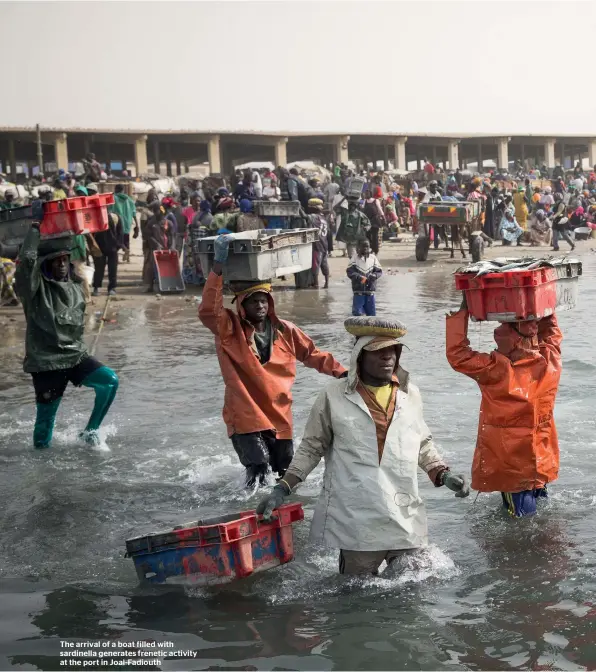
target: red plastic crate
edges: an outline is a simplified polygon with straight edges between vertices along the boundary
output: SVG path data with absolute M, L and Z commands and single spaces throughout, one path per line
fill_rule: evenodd
M 573 309 L 577 302 L 579 277 L 582 271 L 581 262 L 569 262 L 555 267 L 543 267 L 532 270 L 497 272 L 477 277 L 470 273 L 455 273 L 455 287 L 465 293 L 469 313 L 476 321 L 489 321 L 510 322 L 542 318 L 552 314 L 557 310 Z
M 278 517 L 270 523 L 266 523 L 253 511 L 242 512 L 216 519 L 202 521 L 164 533 L 147 535 L 126 541 L 127 555 L 133 559 L 138 576 L 141 581 L 153 583 L 217 583 L 245 577 L 257 572 L 290 562 L 294 556 L 294 549 L 292 524 L 305 519 L 301 503 L 283 505 L 273 514 Z
M 104 232 L 108 227 L 108 211 L 107 206 L 114 203 L 114 197 L 112 193 L 106 193 L 89 196 L 83 196 L 51 201 L 44 204 L 44 217 L 40 229 L 41 237 L 46 238 L 53 238 L 76 234 Z
M 177 250 L 156 250 L 153 253 L 159 291 L 163 293 L 178 292 L 184 291 L 185 285 L 181 274 L 180 267 L 179 256 Z

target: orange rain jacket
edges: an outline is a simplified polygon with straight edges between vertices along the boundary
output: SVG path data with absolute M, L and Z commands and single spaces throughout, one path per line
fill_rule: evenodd
M 296 374 L 296 360 L 325 374 L 339 378 L 346 370 L 330 353 L 319 351 L 310 338 L 292 323 L 278 319 L 275 314 L 273 298 L 269 295 L 269 317 L 272 323 L 273 341 L 270 359 L 265 365 L 261 365 L 254 341 L 254 328 L 245 318 L 242 306 L 243 294 L 237 297 L 238 314 L 223 307 L 223 276 L 210 272 L 205 286 L 199 311 L 199 317 L 203 324 L 213 332 L 216 338 L 216 349 L 225 385 L 223 416 L 229 435 L 274 430 L 278 439 L 292 439 L 292 401 L 291 390 Z
M 554 315 L 539 321 L 533 349 L 522 349 L 524 340 L 511 326 L 501 325 L 494 334 L 499 348 L 489 354 L 476 352 L 471 349 L 467 336 L 468 324 L 468 311 L 461 310 L 447 318 L 446 333 L 446 352 L 449 363 L 455 370 L 477 380 L 482 396 L 477 442 L 472 467 L 472 488 L 482 492 L 499 491 L 513 493 L 542 487 L 558 477 L 559 461 L 558 438 L 553 416 L 555 402 L 561 371 L 561 349 L 562 335 Z M 513 361 L 502 352 L 517 353 Z

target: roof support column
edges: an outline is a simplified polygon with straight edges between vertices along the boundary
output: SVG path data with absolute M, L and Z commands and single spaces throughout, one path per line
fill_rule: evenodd
M 56 135 L 54 142 L 55 159 L 57 170 L 63 169 L 64 171 L 68 171 L 68 158 L 67 135 L 66 133 L 60 133 Z M 43 173 L 43 166 L 39 168 Z
M 448 156 L 449 170 L 455 170 L 460 168 L 459 157 L 459 147 L 460 139 L 450 140 L 448 143 Z
M 336 143 L 336 150 L 335 154 L 337 158 L 337 162 L 341 164 L 347 164 L 349 160 L 348 147 L 350 136 L 346 135 L 347 136 L 340 136 Z
M 287 164 L 287 146 L 288 138 L 286 137 L 276 139 L 275 150 L 275 167 L 285 167 Z
M 153 155 L 154 169 L 154 173 L 161 175 L 160 168 L 160 160 L 159 145 L 159 141 L 155 140 L 153 144 Z
M 17 171 L 16 160 L 15 145 L 14 141 L 11 137 L 8 141 L 8 159 L 10 167 L 10 177 L 12 181 L 16 181 Z
M 402 136 L 395 139 L 394 144 L 394 153 L 395 169 L 402 170 L 407 170 L 406 147 L 407 137 Z
M 550 139 L 545 141 L 544 150 L 544 160 L 547 168 L 551 169 L 556 166 L 555 151 L 555 139 Z
M 497 141 L 497 168 L 507 170 L 509 162 L 508 149 L 508 144 L 511 138 L 499 138 Z
M 211 135 L 208 141 L 208 157 L 210 172 L 210 174 L 221 174 L 221 165 L 222 163 L 221 158 L 220 135 Z
M 591 170 L 596 164 L 596 138 L 591 138 L 588 142 L 588 154 L 589 166 Z
M 148 173 L 147 144 L 147 135 L 141 135 L 136 138 L 134 142 L 134 150 L 135 162 L 136 176 Z

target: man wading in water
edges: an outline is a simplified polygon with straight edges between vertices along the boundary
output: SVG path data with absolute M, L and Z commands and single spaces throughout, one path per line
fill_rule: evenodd
M 236 294 L 237 313 L 223 307 L 223 264 L 227 262 L 229 245 L 233 236 L 221 235 L 215 241 L 215 264 L 207 279 L 199 312 L 202 323 L 214 333 L 218 357 L 225 385 L 223 417 L 233 444 L 241 463 L 246 469 L 246 485 L 251 488 L 258 480 L 263 484 L 269 467 L 282 477 L 293 457 L 292 427 L 292 401 L 291 390 L 296 374 L 296 360 L 325 374 L 339 378 L 347 372 L 330 353 L 319 351 L 309 337 L 293 324 L 277 317 L 269 283 L 256 282 Z
M 346 320 L 346 329 L 357 338 L 352 354 L 348 379 L 330 383 L 319 395 L 311 411 L 300 446 L 285 475 L 256 509 L 267 520 L 298 484 L 305 479 L 325 457 L 324 484 L 311 527 L 311 540 L 340 550 L 340 574 L 376 574 L 383 561 L 390 563 L 427 544 L 427 524 L 425 510 L 418 491 L 417 467 L 425 471 L 436 488 L 445 485 L 460 497 L 469 496 L 469 487 L 464 475 L 452 475 L 435 447 L 429 430 L 424 421 L 419 389 L 410 382 L 408 373 L 399 366 L 405 328 L 402 324 L 369 317 L 357 317 Z
M 478 434 L 472 469 L 472 487 L 479 492 L 501 492 L 504 506 L 513 518 L 536 514 L 537 499 L 547 497 L 547 484 L 558 478 L 559 462 L 559 446 L 553 414 L 562 365 L 561 350 L 562 334 L 554 315 L 538 320 L 502 324 L 493 333 L 498 348 L 489 354 L 473 351 L 468 340 L 468 308 L 465 296 L 460 310 L 447 317 L 446 332 L 446 352 L 448 360 L 453 369 L 470 377 L 478 383 L 482 396 Z
M 37 449 L 50 447 L 57 411 L 69 381 L 77 387 L 84 386 L 95 389 L 95 405 L 82 437 L 90 444 L 99 444 L 98 430 L 114 399 L 118 388 L 118 378 L 115 372 L 88 355 L 84 341 L 85 301 L 81 278 L 75 275 L 70 259 L 71 238 L 60 238 L 40 242 L 40 222 L 43 216 L 42 203 L 36 200 L 33 207 L 33 222 L 21 249 L 15 276 L 15 289 L 22 303 L 27 323 L 24 367 L 24 371 L 31 374 L 36 395 L 37 413 L 34 431 L 34 445 Z

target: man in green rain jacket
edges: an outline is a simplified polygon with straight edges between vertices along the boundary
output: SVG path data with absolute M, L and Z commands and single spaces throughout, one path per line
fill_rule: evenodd
M 123 261 L 130 262 L 130 234 L 132 227 L 134 221 L 135 225 L 135 236 L 138 235 L 136 221 L 136 206 L 134 200 L 124 192 L 124 184 L 117 184 L 114 193 L 114 204 L 109 206 L 109 210 L 119 216 L 122 224 L 124 246 L 125 250 L 124 254 Z
M 81 279 L 75 275 L 70 259 L 72 240 L 67 238 L 40 241 L 40 221 L 34 221 L 21 249 L 15 274 L 15 290 L 22 303 L 27 323 L 24 371 L 32 375 L 37 405 L 37 412 L 34 433 L 34 447 L 39 448 L 49 447 L 52 439 L 56 415 L 64 392 L 69 382 L 76 386 L 92 387 L 95 391 L 95 404 L 87 426 L 81 436 L 90 444 L 99 444 L 98 430 L 114 399 L 118 388 L 118 378 L 115 372 L 88 355 L 84 340 L 85 302 Z M 34 205 L 33 218 L 39 220 L 43 216 L 40 202 Z

